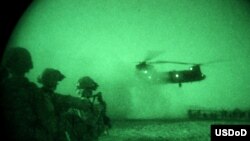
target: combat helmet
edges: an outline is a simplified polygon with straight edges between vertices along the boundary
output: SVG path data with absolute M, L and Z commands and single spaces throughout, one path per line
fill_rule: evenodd
M 31 69 L 33 68 L 33 64 L 32 59 L 30 52 L 26 49 L 21 47 L 11 47 L 7 49 L 3 57 L 3 61 L 2 59 L 3 66 L 7 68 L 10 73 L 15 74 L 22 75 L 26 73 Z
M 60 71 L 52 68 L 46 68 L 43 72 L 38 78 L 39 79 L 37 79 L 39 83 L 44 85 L 46 87 L 55 88 L 57 84 L 58 81 L 62 81 L 65 77 Z
M 80 89 L 89 89 L 96 90 L 98 86 L 98 85 L 93 79 L 88 76 L 85 76 L 81 78 L 78 80 L 77 88 Z

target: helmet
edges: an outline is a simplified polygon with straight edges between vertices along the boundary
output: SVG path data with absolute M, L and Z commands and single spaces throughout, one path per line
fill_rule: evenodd
M 29 71 L 29 70 L 33 68 L 33 64 L 30 52 L 26 49 L 21 47 L 12 47 L 7 49 L 3 57 L 3 62 L 2 62 L 5 67 L 12 73 L 19 74 L 24 74 Z
M 60 71 L 52 68 L 46 68 L 43 72 L 41 76 L 38 77 L 38 82 L 45 85 L 48 85 L 56 83 L 56 85 L 58 81 L 62 81 L 65 77 Z
M 77 88 L 80 89 L 91 89 L 95 90 L 98 86 L 98 84 L 91 78 L 87 76 L 85 76 L 81 78 L 78 80 L 78 83 Z

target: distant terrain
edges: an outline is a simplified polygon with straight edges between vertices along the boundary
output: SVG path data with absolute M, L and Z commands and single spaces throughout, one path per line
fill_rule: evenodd
M 215 121 L 209 120 L 205 121 L 199 120 L 200 121 L 190 120 L 117 120 L 113 122 L 113 127 L 109 131 L 109 135 L 105 135 L 100 138 L 100 141 L 210 141 L 210 125 L 215 124 L 250 124 L 250 121 Z

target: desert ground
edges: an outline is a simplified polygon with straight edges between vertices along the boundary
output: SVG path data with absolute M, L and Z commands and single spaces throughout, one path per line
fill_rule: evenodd
M 213 124 L 250 124 L 250 121 L 227 121 L 197 120 L 114 120 L 113 123 L 113 127 L 109 131 L 108 135 L 104 135 L 100 137 L 99 141 L 184 141 L 182 140 L 189 141 L 210 141 L 210 126 Z

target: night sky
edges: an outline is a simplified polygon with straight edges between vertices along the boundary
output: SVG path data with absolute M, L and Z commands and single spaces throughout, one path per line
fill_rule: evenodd
M 37 0 L 27 10 L 19 22 L 7 46 L 21 46 L 27 48 L 32 54 L 34 68 L 26 75 L 34 82 L 46 67 L 59 69 L 66 77 L 57 88 L 57 92 L 77 96 L 75 90 L 77 81 L 80 77 L 88 75 L 101 85 L 97 91 L 101 91 L 108 105 L 108 114 L 114 118 L 176 118 L 186 116 L 187 109 L 192 108 L 215 109 L 250 109 L 250 62 L 249 58 L 250 52 L 250 2 L 241 0 L 155 0 Z M 197 63 L 216 62 L 201 67 L 202 71 L 207 77 L 204 81 L 183 84 L 181 88 L 176 84 L 155 85 L 146 83 L 138 78 L 135 74 L 135 65 L 148 56 L 156 53 L 152 61 L 161 60 Z M 188 69 L 190 65 L 159 64 L 154 67 L 159 72 Z

